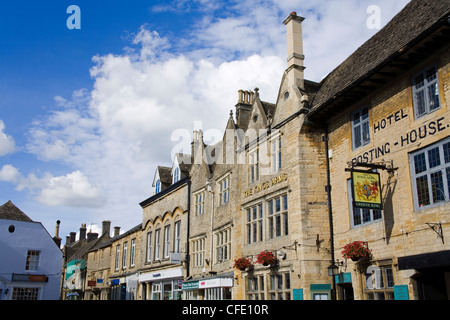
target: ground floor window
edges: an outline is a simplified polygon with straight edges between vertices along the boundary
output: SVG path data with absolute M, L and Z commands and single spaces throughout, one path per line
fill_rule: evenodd
M 177 280 L 166 280 L 168 281 L 155 282 L 151 283 L 151 300 L 182 300 L 181 281 Z
M 39 288 L 27 288 L 17 287 L 13 289 L 12 296 L 12 300 L 38 300 Z
M 281 272 L 273 273 L 265 272 L 267 273 L 258 274 L 250 276 L 246 278 L 246 296 L 248 300 L 262 300 L 266 299 L 273 300 L 291 300 L 291 289 L 290 272 Z
M 372 266 L 367 269 L 365 276 L 365 294 L 366 300 L 394 300 L 394 279 L 393 270 L 391 266 Z
M 205 289 L 204 301 L 205 300 L 231 300 L 231 288 L 225 287 L 220 287 L 216 288 L 211 288 Z

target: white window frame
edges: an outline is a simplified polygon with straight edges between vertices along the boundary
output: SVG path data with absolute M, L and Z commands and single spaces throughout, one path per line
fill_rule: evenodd
M 176 253 L 180 253 L 181 245 L 181 220 L 179 220 L 174 223 L 174 233 L 175 231 L 174 238 L 174 252 Z
M 219 200 L 220 205 L 222 205 L 228 203 L 230 198 L 230 184 L 231 176 L 232 175 L 228 174 L 218 182 L 219 186 L 219 192 L 220 202 Z
M 215 262 L 216 264 L 225 262 L 230 260 L 231 258 L 231 227 L 228 227 L 223 229 L 216 232 L 214 237 L 215 241 Z
M 247 239 L 246 244 L 250 244 L 263 241 L 264 239 L 264 212 L 262 203 L 259 203 L 247 208 L 246 209 L 246 237 Z
M 269 233 L 268 236 L 269 239 L 277 238 L 283 236 L 289 235 L 289 218 L 288 199 L 287 194 L 282 194 L 273 198 L 269 199 L 268 203 L 267 220 L 267 225 Z M 280 207 L 277 211 L 277 200 L 281 201 L 280 202 Z
M 440 93 L 439 83 L 438 76 L 438 69 L 435 63 L 425 68 L 411 77 L 411 83 L 413 99 L 414 110 L 415 118 L 419 118 L 431 113 L 441 108 Z M 431 91 L 435 91 L 434 99 L 432 99 Z M 434 69 L 433 75 L 428 74 L 428 72 L 432 71 Z
M 152 260 L 152 231 L 148 231 L 150 232 L 147 232 L 147 262 L 151 262 Z
M 170 256 L 170 243 L 171 245 L 170 236 L 170 225 L 166 225 L 164 228 L 164 258 L 169 258 Z
M 352 136 L 352 140 L 353 150 L 355 150 L 366 145 L 370 143 L 371 139 L 370 134 L 370 125 L 369 106 L 366 105 L 358 110 L 352 113 L 351 118 Z
M 205 241 L 206 239 L 207 238 L 203 237 L 192 241 L 193 247 L 192 249 L 193 253 L 193 266 L 196 267 L 200 267 L 204 266 L 205 252 Z
M 176 167 L 173 173 L 173 183 L 175 183 L 179 181 L 180 179 L 180 171 L 179 167 Z
M 374 209 L 367 209 L 355 208 L 353 204 L 353 196 L 351 188 L 352 188 L 351 179 L 348 179 L 347 184 L 348 188 L 349 206 L 351 225 L 352 228 L 366 225 L 382 221 L 383 215 L 383 211 Z M 359 224 L 355 219 L 355 215 L 359 215 Z
M 119 243 L 116 247 L 116 251 L 115 264 L 115 270 L 119 270 L 120 254 L 120 245 Z
M 127 262 L 128 246 L 128 241 L 127 241 L 123 243 L 123 247 L 122 264 L 122 269 L 126 269 L 127 267 Z
M 161 190 L 161 183 L 160 179 L 158 179 L 155 184 L 155 194 L 158 194 Z
M 259 154 L 259 150 L 258 148 L 249 153 L 249 179 L 250 183 L 254 183 L 260 180 L 260 165 Z
M 161 228 L 159 228 L 155 230 L 155 248 L 154 257 L 155 261 L 159 260 L 162 258 L 160 257 L 161 251 L 161 232 Z
M 281 170 L 282 166 L 282 143 L 281 134 L 277 135 L 271 139 L 271 148 L 272 168 L 272 172 L 275 173 Z
M 205 193 L 204 189 L 200 191 L 199 191 L 194 194 L 194 198 L 195 204 L 194 202 L 195 208 L 195 215 L 197 216 L 201 216 L 204 212 L 205 197 Z
M 416 151 L 410 153 L 410 162 L 412 185 L 413 190 L 414 206 L 416 211 L 447 203 L 449 202 L 450 176 L 450 138 L 447 138 L 438 142 Z M 425 195 L 428 199 L 428 203 L 420 203 L 420 200 L 427 200 L 425 199 L 419 199 L 419 187 L 418 180 L 422 180 L 426 179 L 426 184 L 423 185 L 427 188 Z M 441 188 L 436 189 L 432 179 L 438 174 L 440 174 L 442 179 L 442 184 Z M 432 153 L 437 149 L 439 153 L 439 158 L 432 159 Z M 422 169 L 417 166 L 424 162 L 426 168 L 422 171 L 416 172 Z M 430 159 L 435 161 L 430 163 Z M 439 159 L 439 164 L 435 163 Z
M 135 238 L 131 240 L 131 244 L 130 261 L 130 267 L 134 267 L 135 265 L 135 260 L 136 244 L 136 238 Z
M 32 271 L 37 271 L 39 267 L 39 263 L 41 251 L 39 250 L 27 250 L 27 255 L 25 267 L 25 270 Z

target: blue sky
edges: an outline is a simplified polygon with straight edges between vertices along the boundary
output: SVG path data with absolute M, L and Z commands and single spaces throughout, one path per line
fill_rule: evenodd
M 283 21 L 292 10 L 306 18 L 303 23 L 304 49 L 307 80 L 319 81 L 378 30 L 368 26 L 367 22 L 371 15 L 367 8 L 375 4 L 379 10 L 380 26 L 384 25 L 410 1 L 406 0 L 348 0 L 342 1 L 270 0 L 228 1 L 203 0 L 145 1 L 17 1 L 2 3 L 0 14 L 0 198 L 0 205 L 10 200 L 36 221 L 41 221 L 53 236 L 56 219 L 61 221 L 61 238 L 78 229 L 83 222 L 96 232 L 104 219 L 125 231 L 141 222 L 142 212 L 139 203 L 151 196 L 153 176 L 157 165 L 171 165 L 171 154 L 178 141 L 172 138 L 177 129 L 189 132 L 200 126 L 204 130 L 223 130 L 230 110 L 234 110 L 238 89 L 251 90 L 258 86 L 262 100 L 274 102 L 286 63 L 286 36 Z M 66 21 L 71 15 L 66 12 L 69 5 L 77 5 L 81 11 L 81 29 L 67 29 Z

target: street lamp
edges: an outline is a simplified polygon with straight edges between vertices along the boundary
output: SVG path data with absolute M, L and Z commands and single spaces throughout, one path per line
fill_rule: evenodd
M 331 276 L 335 276 L 339 274 L 339 267 L 335 264 L 334 260 L 328 268 L 327 267 L 328 271 L 328 275 Z

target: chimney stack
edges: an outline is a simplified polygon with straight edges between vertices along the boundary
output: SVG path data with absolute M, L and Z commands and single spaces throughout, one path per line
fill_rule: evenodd
M 111 221 L 106 220 L 102 222 L 102 235 L 106 233 L 110 236 L 110 231 Z
M 304 90 L 304 62 L 302 34 L 302 28 L 301 24 L 304 19 L 303 17 L 297 16 L 296 12 L 291 12 L 290 16 L 283 22 L 286 26 L 287 30 L 288 58 L 287 56 L 288 67 L 286 70 L 291 85 L 295 85 Z
M 238 90 L 238 102 L 235 106 L 236 110 L 236 125 L 240 128 L 244 128 L 246 129 L 249 123 L 250 118 L 252 109 L 252 105 L 254 100 L 254 93 L 250 91 L 245 91 L 241 89 L 242 90 Z
M 115 227 L 114 228 L 114 236 L 118 236 L 120 233 L 120 228 L 121 227 L 117 226 Z
M 79 229 L 80 233 L 79 239 L 81 240 L 85 240 L 86 238 L 86 224 L 81 224 L 80 231 Z
M 98 233 L 94 233 L 90 232 L 87 235 L 87 242 L 88 242 L 98 239 Z
M 70 232 L 70 244 L 73 244 L 75 241 L 76 236 L 76 232 Z
M 59 236 L 59 230 L 60 220 L 57 220 L 55 230 L 55 237 L 53 239 L 55 243 L 56 243 L 59 248 L 61 244 L 61 240 L 62 240 Z

